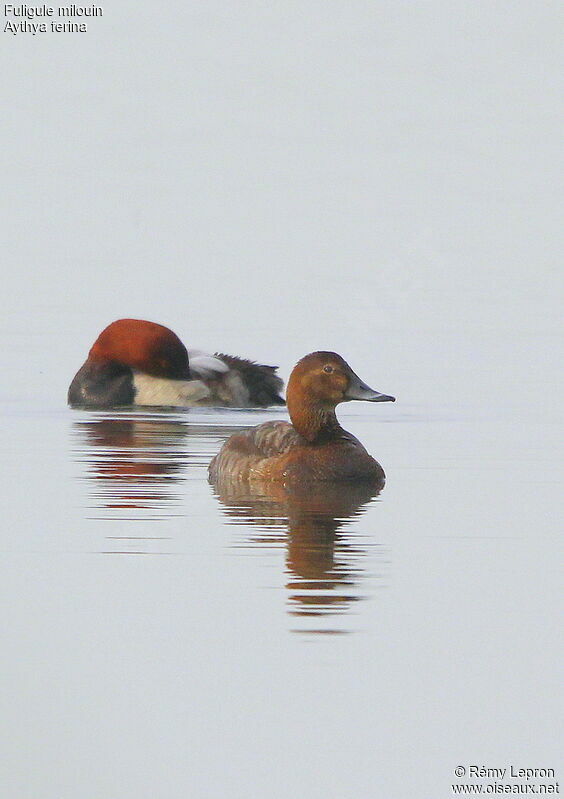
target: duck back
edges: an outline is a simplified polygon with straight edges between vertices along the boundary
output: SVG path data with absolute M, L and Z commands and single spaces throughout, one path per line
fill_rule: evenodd
M 275 405 L 284 406 L 285 401 L 281 394 L 284 385 L 282 379 L 275 373 L 278 367 L 260 364 L 247 359 L 222 353 L 215 353 L 215 356 L 229 366 L 229 371 L 238 376 L 248 395 L 247 404 L 253 407 L 266 407 Z
M 320 444 L 308 443 L 289 422 L 277 421 L 265 423 L 242 433 L 236 434 L 229 439 L 211 462 L 209 468 L 210 480 L 214 483 L 226 480 L 247 481 L 279 481 L 291 485 L 315 482 L 367 482 L 379 487 L 384 486 L 385 476 L 383 469 L 355 437 L 343 430 L 340 436 Z

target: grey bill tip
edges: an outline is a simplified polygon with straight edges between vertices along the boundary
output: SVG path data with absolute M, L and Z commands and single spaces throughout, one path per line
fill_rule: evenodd
M 373 402 L 395 402 L 395 397 L 378 392 L 371 388 L 357 377 L 355 374 L 348 389 L 345 394 L 345 399 L 350 400 L 361 400 Z

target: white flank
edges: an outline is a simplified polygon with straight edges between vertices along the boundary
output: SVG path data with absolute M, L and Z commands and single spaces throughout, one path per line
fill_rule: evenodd
M 140 405 L 167 406 L 186 407 L 199 404 L 210 396 L 210 392 L 206 385 L 200 380 L 177 380 L 155 377 L 140 373 L 135 373 L 133 379 L 135 391 L 135 404 Z

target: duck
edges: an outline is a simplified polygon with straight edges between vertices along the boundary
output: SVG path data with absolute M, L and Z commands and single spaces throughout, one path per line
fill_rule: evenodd
M 355 400 L 374 402 L 395 402 L 395 397 L 376 391 L 363 382 L 344 359 L 335 352 L 317 351 L 304 356 L 294 367 L 288 382 L 286 402 L 291 422 L 271 421 L 231 436 L 212 460 L 208 469 L 210 482 L 215 485 L 237 482 L 282 482 L 288 485 L 315 483 L 320 481 L 333 482 L 368 482 L 375 486 L 383 487 L 386 476 L 382 467 L 353 435 L 342 428 L 334 410 L 339 403 Z
M 210 354 L 197 350 L 188 350 L 177 335 L 169 328 L 151 321 L 125 318 L 116 320 L 103 329 L 90 349 L 87 359 L 75 375 L 68 390 L 68 403 L 71 407 L 88 408 L 107 408 L 123 406 L 155 406 L 178 407 L 207 406 L 247 408 L 286 404 L 282 396 L 283 381 L 276 373 L 277 367 L 260 364 L 247 359 L 220 353 Z

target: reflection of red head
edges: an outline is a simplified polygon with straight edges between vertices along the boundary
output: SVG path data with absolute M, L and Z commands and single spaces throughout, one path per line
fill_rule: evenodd
M 134 420 L 125 418 L 105 419 L 76 423 L 75 428 L 86 433 L 86 440 L 91 448 L 89 470 L 91 479 L 102 482 L 95 494 L 106 508 L 138 508 L 157 507 L 176 498 L 170 489 L 184 467 L 183 451 L 179 451 L 178 443 L 183 441 L 188 432 L 186 424 L 164 420 Z

